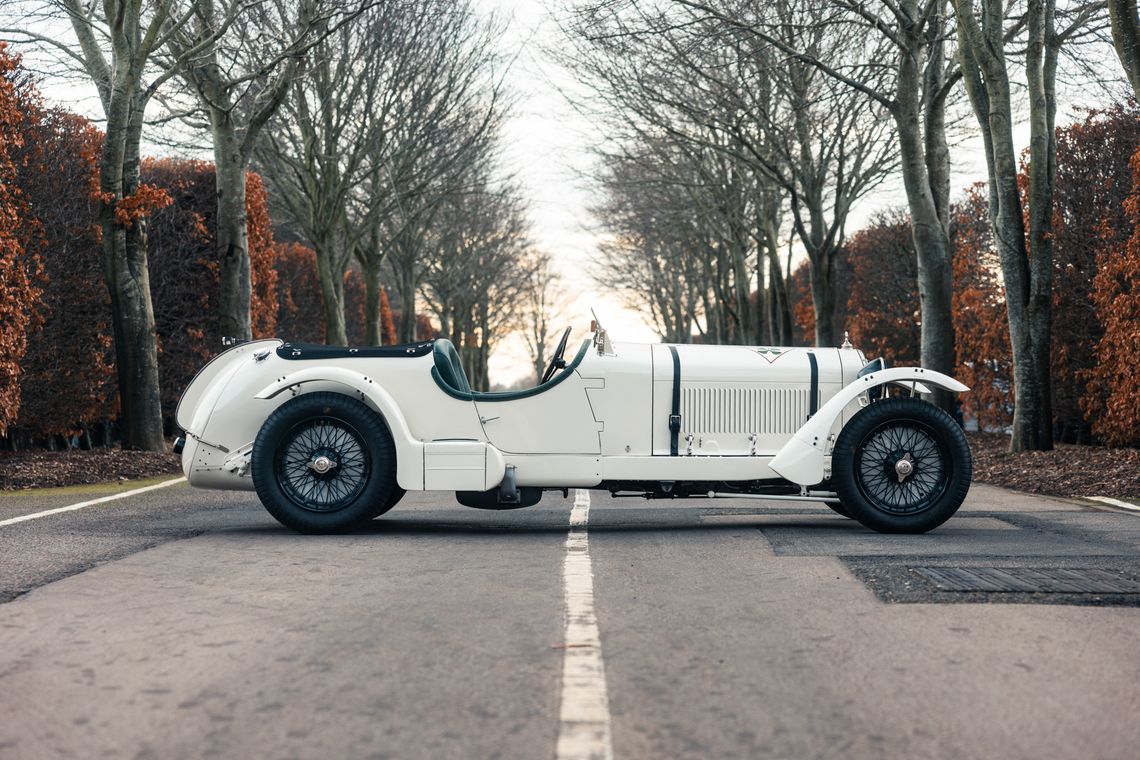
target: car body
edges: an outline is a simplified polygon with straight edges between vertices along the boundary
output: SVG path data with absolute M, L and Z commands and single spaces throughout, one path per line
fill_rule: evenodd
M 583 488 L 660 498 L 717 496 L 816 499 L 879 530 L 924 531 L 953 515 L 970 484 L 969 452 L 960 430 L 943 411 L 922 399 L 935 387 L 958 393 L 969 389 L 946 375 L 920 368 L 883 368 L 852 347 L 810 348 L 614 343 L 600 327 L 566 360 L 567 331 L 542 383 L 528 390 L 481 393 L 470 390 L 455 348 L 447 339 L 368 349 L 292 344 L 275 339 L 248 342 L 224 352 L 199 372 L 182 397 L 176 417 L 185 434 L 181 463 L 191 485 L 207 488 L 256 490 L 268 509 L 285 524 L 307 532 L 344 531 L 391 508 L 405 491 L 454 491 L 464 505 L 495 509 L 535 504 L 545 491 Z M 845 431 L 870 410 L 890 421 L 885 407 L 898 407 L 917 438 L 899 434 L 879 447 L 891 448 L 873 468 L 861 459 L 845 467 L 864 468 L 845 489 L 834 471 L 836 455 L 861 456 L 866 439 L 839 447 Z M 911 507 L 882 521 L 863 504 L 872 479 L 920 492 L 914 463 L 931 440 L 939 461 L 917 467 L 926 479 L 942 477 L 923 505 L 893 494 Z M 884 386 L 903 387 L 908 398 L 889 398 Z

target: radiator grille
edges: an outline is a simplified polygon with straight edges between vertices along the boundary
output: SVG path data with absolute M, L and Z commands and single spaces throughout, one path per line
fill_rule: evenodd
M 681 393 L 682 430 L 696 434 L 792 435 L 808 418 L 810 391 L 806 388 L 750 388 L 689 385 L 682 384 Z

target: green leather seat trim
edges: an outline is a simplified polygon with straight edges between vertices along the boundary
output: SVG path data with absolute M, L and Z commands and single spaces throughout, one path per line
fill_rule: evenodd
M 584 359 L 591 344 L 591 340 L 587 338 L 583 343 L 573 361 L 566 367 L 544 384 L 532 388 L 515 391 L 487 392 L 476 392 L 469 390 L 461 391 L 452 386 L 443 377 L 438 367 L 439 361 L 431 369 L 431 374 L 437 385 L 446 393 L 454 398 L 466 401 L 494 402 L 515 400 L 537 395 L 554 387 L 571 375 Z
M 443 384 L 462 393 L 470 393 L 471 389 L 467 379 L 457 350 L 451 341 L 446 339 L 436 339 L 434 343 L 433 350 L 435 364 L 433 368 L 433 375 L 438 372 Z

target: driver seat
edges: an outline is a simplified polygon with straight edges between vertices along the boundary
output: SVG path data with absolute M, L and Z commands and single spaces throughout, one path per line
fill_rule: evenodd
M 435 366 L 442 381 L 454 390 L 464 393 L 471 393 L 471 388 L 467 379 L 457 350 L 450 340 L 442 338 L 435 340 L 433 350 Z

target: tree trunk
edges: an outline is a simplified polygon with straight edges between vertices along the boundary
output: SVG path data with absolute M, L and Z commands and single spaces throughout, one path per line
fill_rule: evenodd
M 770 332 L 768 320 L 768 289 L 764 287 L 764 267 L 763 253 L 758 251 L 756 266 L 756 279 L 755 304 L 750 306 L 752 310 L 753 332 L 748 336 L 747 343 L 754 346 L 764 344 L 766 334 Z
M 360 258 L 362 265 L 362 272 L 365 282 L 365 344 L 371 346 L 380 346 L 383 341 L 381 319 L 381 287 L 379 265 L 372 265 L 376 258 L 371 256 Z
M 1029 41 L 1026 66 L 1030 99 L 1030 123 L 1031 131 L 1028 193 L 1030 287 L 1028 306 L 1029 338 L 1040 411 L 1032 422 L 1034 426 L 1035 451 L 1053 449 L 1051 373 L 1052 292 L 1053 264 L 1053 200 L 1056 171 L 1055 103 L 1055 76 L 1059 43 L 1054 32 L 1054 0 L 1029 0 Z
M 924 367 L 952 375 L 955 367 L 954 330 L 952 315 L 952 262 L 950 244 L 932 186 L 925 146 L 931 138 L 924 138 L 920 111 L 921 87 L 917 56 L 904 56 L 899 66 L 898 102 L 894 111 L 900 143 L 900 163 L 911 219 L 913 240 L 915 246 L 921 317 L 921 362 Z M 935 390 L 934 402 L 944 409 L 952 411 L 954 397 L 947 391 Z M 932 124 L 929 116 L 925 123 Z M 918 50 L 921 43 L 914 42 Z
M 1138 16 L 1136 0 L 1108 0 L 1107 4 L 1111 22 L 1113 42 L 1115 49 L 1129 81 L 1135 98 L 1140 101 L 1140 16 Z
M 417 341 L 416 328 L 415 299 L 416 295 L 416 284 L 414 274 L 411 267 L 404 267 L 399 274 L 397 288 L 401 298 L 401 311 L 399 323 L 397 326 L 398 338 L 401 343 L 409 343 Z
M 220 335 L 247 340 L 252 339 L 251 322 L 251 278 L 248 239 L 246 201 L 246 160 L 233 124 L 231 112 L 215 113 L 217 109 L 211 109 L 212 133 L 215 158 L 216 188 L 216 247 L 219 264 L 219 284 L 218 327 Z
M 537 385 L 541 378 L 545 370 L 546 364 L 545 351 L 545 347 L 539 347 L 535 354 L 533 361 L 533 367 L 535 371 L 535 384 Z
M 809 268 L 813 303 L 815 315 L 815 347 L 831 347 L 838 346 L 834 321 L 836 298 L 834 283 L 834 251 L 829 255 L 819 256 Z
M 983 5 L 983 22 L 980 26 L 971 6 L 961 0 L 954 0 L 959 12 L 959 47 L 967 92 L 987 142 L 987 167 L 990 185 L 990 216 L 1003 274 L 1012 353 L 1015 399 L 1011 445 L 1013 451 L 1052 449 L 1050 368 L 1051 296 L 1051 220 L 1040 216 L 1035 224 L 1043 247 L 1035 250 L 1032 265 L 1026 245 L 1026 230 L 1018 179 L 1018 158 L 1013 142 L 1010 85 L 1005 58 L 1001 5 Z M 1051 216 L 1052 184 L 1048 142 L 1052 140 L 1051 111 L 1045 83 L 1053 78 L 1045 76 L 1043 42 L 1052 32 L 1052 13 L 1048 14 L 1048 33 L 1042 3 L 1036 2 L 1029 5 L 1031 38 L 1028 54 L 1031 118 L 1031 155 L 1036 163 L 1038 194 L 1031 198 L 1031 213 Z
M 757 280 L 756 333 L 753 341 L 755 345 L 762 345 L 766 342 L 770 345 L 781 345 L 780 338 L 779 312 L 781 305 L 778 301 L 778 288 L 783 285 L 783 277 L 779 274 L 778 245 L 778 227 L 780 220 L 780 205 L 766 198 L 764 202 L 758 203 L 760 210 L 757 226 L 756 276 Z M 768 284 L 765 289 L 765 270 L 768 271 Z
M 779 253 L 774 244 L 775 238 L 772 237 L 773 245 L 769 247 L 768 257 L 769 269 L 769 286 L 772 292 L 769 299 L 770 307 L 770 315 L 771 344 L 779 346 L 791 346 L 794 341 L 793 319 L 788 292 L 788 284 L 781 267 Z
M 157 352 L 157 336 L 150 292 L 146 248 L 145 221 L 136 219 L 127 229 L 115 221 L 115 203 L 137 190 L 139 179 L 139 146 L 142 124 L 142 105 L 132 87 L 117 83 L 107 115 L 106 132 L 100 164 L 100 215 L 105 277 L 111 301 L 117 377 L 121 411 L 120 426 L 123 448 L 164 452 Z
M 343 283 L 343 268 L 335 266 L 333 262 L 338 259 L 336 235 L 324 236 L 317 245 L 316 255 L 319 283 L 322 296 L 325 320 L 325 343 L 331 345 L 347 345 L 346 326 L 344 312 Z
M 752 344 L 759 329 L 757 310 L 751 306 L 751 266 L 750 247 L 740 225 L 734 225 L 734 234 L 733 267 L 732 274 L 737 328 L 733 343 L 741 345 L 748 345 Z M 758 280 L 756 294 L 758 300 L 762 300 L 761 295 L 760 280 Z
M 928 39 L 932 39 L 927 57 L 928 63 L 923 74 L 922 92 L 923 135 L 927 178 L 936 212 L 948 239 L 950 218 L 950 195 L 951 167 L 949 146 L 946 133 L 945 102 L 946 97 L 943 42 L 945 33 L 946 0 L 940 0 L 939 12 L 931 18 Z
M 485 301 L 479 311 L 479 326 L 478 341 L 475 347 L 477 359 L 477 382 L 476 389 L 482 391 L 490 390 L 489 369 L 490 339 L 489 314 Z

